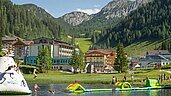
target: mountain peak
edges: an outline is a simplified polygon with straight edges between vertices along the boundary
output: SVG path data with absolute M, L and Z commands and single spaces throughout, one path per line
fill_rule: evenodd
M 150 1 L 151 0 L 137 0 L 133 1 L 129 0 L 113 0 L 110 2 L 104 7 L 102 9 L 99 13 L 99 14 L 103 14 L 105 17 L 107 19 L 115 17 L 120 17 L 127 16 L 127 14 L 128 14 L 132 11 L 136 9 L 138 7 L 144 3 L 146 3 Z
M 86 21 L 90 20 L 92 17 L 86 13 L 82 12 L 74 11 L 75 12 L 68 13 L 61 17 L 63 18 L 65 22 L 69 22 L 68 23 L 73 25 L 74 26 L 78 25 L 83 22 Z
M 35 16 L 36 15 L 39 19 L 50 18 L 55 18 L 53 16 L 49 14 L 46 10 L 42 8 L 37 6 L 38 5 L 33 4 L 29 3 L 31 4 L 27 4 L 19 5 L 23 8 L 24 8 L 29 11 L 33 12 Z

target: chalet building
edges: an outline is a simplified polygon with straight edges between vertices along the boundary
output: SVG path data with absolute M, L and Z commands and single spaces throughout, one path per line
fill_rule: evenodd
M 88 73 L 96 72 L 96 73 L 100 72 L 104 72 L 107 66 L 107 68 L 114 68 L 112 67 L 113 65 L 116 57 L 116 53 L 114 51 L 108 50 L 90 50 L 86 52 L 85 56 L 85 60 L 86 64 L 89 64 L 88 68 L 87 66 L 88 70 L 87 68 Z M 93 71 L 91 70 L 89 69 L 93 69 Z
M 16 58 L 20 60 L 24 60 L 24 57 L 28 55 L 26 54 L 29 53 L 30 46 L 33 44 L 33 41 L 25 41 L 18 38 L 17 39 L 17 40 L 13 42 L 12 46 L 14 49 L 14 58 Z
M 171 64 L 171 52 L 170 54 L 168 50 L 148 50 L 144 56 L 131 58 L 130 62 L 131 61 L 130 67 L 131 65 L 132 69 L 134 66 L 134 68 L 138 67 L 139 69 L 139 67 L 143 68 L 150 67 L 157 67 L 161 66 L 159 67 L 164 66 L 170 64 Z
M 6 49 L 12 48 L 12 45 L 14 41 L 18 41 L 16 40 L 20 38 L 16 37 L 13 37 L 5 36 L 6 37 L 2 37 L 2 40 L 3 48 Z
M 153 54 L 155 55 L 148 55 L 144 57 L 146 58 L 141 58 L 139 62 L 140 62 L 140 64 L 141 68 L 152 67 L 158 66 L 156 65 L 163 66 L 169 64 L 171 64 L 171 60 L 170 60 L 166 58 L 162 55 L 158 54 Z
M 9 55 L 7 56 L 14 57 L 14 49 L 12 45 L 15 41 L 18 41 L 16 40 L 20 38 L 13 36 L 14 37 L 5 36 L 6 37 L 2 37 L 2 43 L 3 47 L 2 45 L 2 51 L 6 53 L 7 54 Z
M 32 65 L 36 65 L 36 64 L 38 53 L 40 46 L 44 46 L 42 47 L 49 46 L 50 48 L 50 52 L 52 60 L 53 67 L 52 68 L 56 70 L 70 70 L 72 69 L 70 65 L 69 64 L 70 61 L 72 56 L 72 51 L 73 53 L 74 47 L 72 45 L 62 41 L 50 39 L 51 38 L 42 37 L 40 38 L 34 39 L 34 44 L 33 44 L 30 46 L 28 55 L 27 59 L 28 64 Z

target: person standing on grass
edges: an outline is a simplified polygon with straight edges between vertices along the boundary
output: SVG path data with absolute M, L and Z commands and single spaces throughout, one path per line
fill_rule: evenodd
M 112 85 L 114 85 L 116 80 L 115 76 L 113 76 L 112 81 Z
M 164 72 L 163 76 L 163 80 L 166 80 L 166 74 Z
M 131 79 L 133 85 L 134 80 L 134 76 L 132 75 L 131 74 Z
M 118 82 L 118 78 L 116 76 L 115 78 L 115 82 Z
M 126 80 L 126 75 L 124 75 L 123 80 L 124 83 Z
M 37 69 L 34 69 L 33 75 L 34 74 L 33 80 L 35 80 L 37 77 L 37 73 L 36 75 Z
M 161 73 L 160 75 L 160 80 L 161 84 L 163 80 L 163 75 Z

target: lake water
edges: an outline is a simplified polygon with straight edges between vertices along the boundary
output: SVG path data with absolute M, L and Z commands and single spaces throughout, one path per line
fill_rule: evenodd
M 36 92 L 33 91 L 34 84 L 29 84 L 30 89 L 34 92 L 33 93 L 32 95 L 27 95 L 30 96 L 171 96 L 171 89 L 165 89 L 151 90 L 147 90 L 125 91 L 120 91 L 108 92 L 92 93 L 87 93 L 77 94 L 69 93 L 61 92 L 61 90 L 65 90 L 65 88 L 69 85 L 67 84 L 38 84 L 39 88 L 40 89 Z M 111 85 L 99 84 L 101 85 L 93 84 L 94 85 L 90 84 L 83 84 L 82 86 L 86 88 L 111 88 Z M 60 92 L 56 94 L 54 94 L 54 95 L 48 92 L 48 90 L 55 90 L 55 92 Z

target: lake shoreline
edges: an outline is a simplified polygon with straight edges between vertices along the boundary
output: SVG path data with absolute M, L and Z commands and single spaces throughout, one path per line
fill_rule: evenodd
M 74 82 L 76 79 L 81 84 L 106 84 L 110 85 L 112 80 L 112 77 L 115 76 L 117 77 L 120 82 L 123 80 L 123 76 L 126 74 L 127 78 L 126 82 L 130 82 L 131 86 L 132 85 L 131 74 L 125 73 L 117 74 L 76 74 L 66 73 L 55 71 L 50 71 L 47 73 L 41 73 L 36 75 L 38 76 L 34 81 L 33 79 L 34 75 L 32 74 L 23 74 L 23 75 L 28 83 L 45 84 L 70 84 Z M 167 77 L 168 76 L 171 75 L 167 72 L 156 70 L 153 71 L 150 71 L 146 73 L 142 73 L 134 74 L 134 79 L 133 86 L 144 86 L 145 84 L 145 82 L 141 82 L 148 76 L 151 79 L 157 79 L 158 77 L 158 75 L 165 73 Z M 166 80 L 161 83 L 162 86 L 167 85 L 171 85 L 171 80 Z

